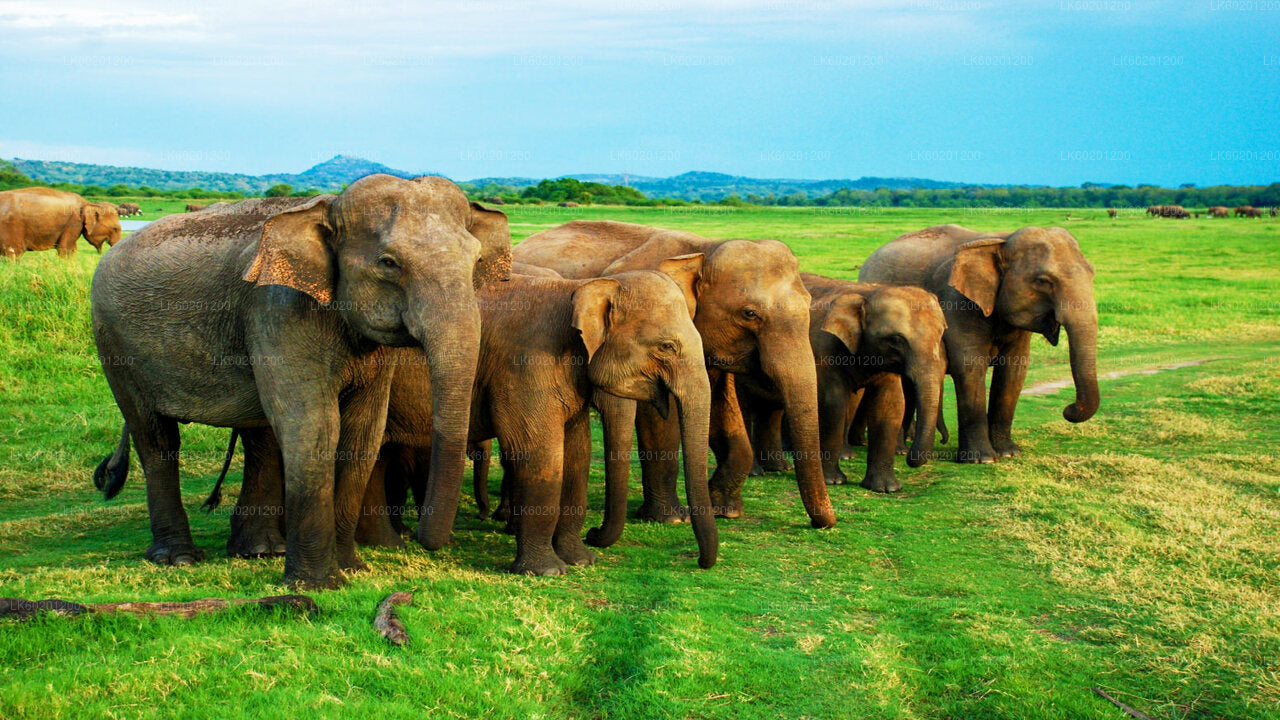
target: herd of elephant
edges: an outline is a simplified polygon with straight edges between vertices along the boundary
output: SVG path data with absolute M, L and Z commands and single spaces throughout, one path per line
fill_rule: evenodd
M 1263 210 L 1249 205 L 1242 205 L 1233 209 L 1223 206 L 1214 206 L 1206 208 L 1205 213 L 1210 218 L 1228 218 L 1234 213 L 1235 217 L 1260 218 L 1263 214 Z M 1199 218 L 1200 212 L 1192 212 L 1179 205 L 1154 205 L 1147 208 L 1146 213 L 1154 217 L 1161 217 L 1183 219 L 1194 217 Z M 1277 217 L 1277 208 L 1273 206 L 1270 210 L 1270 217 Z M 1109 215 L 1114 218 L 1116 214 L 1114 210 L 1110 210 Z
M 179 489 L 180 422 L 227 427 L 244 440 L 245 470 L 227 549 L 240 556 L 284 555 L 286 583 L 331 588 L 362 567 L 356 544 L 400 545 L 409 493 L 417 510 L 416 541 L 431 551 L 450 542 L 468 458 L 476 460 L 476 500 L 486 514 L 489 443 L 496 439 L 504 478 L 497 513 L 517 539 L 512 572 L 547 575 L 595 561 L 592 549 L 616 542 L 625 522 L 633 440 L 638 441 L 646 520 L 691 523 L 703 569 L 715 564 L 719 550 L 716 517 L 739 517 L 748 474 L 792 467 L 812 527 L 837 523 L 827 486 L 845 482 L 839 463 L 853 435 L 867 435 L 865 489 L 896 491 L 895 454 L 916 468 L 933 457 L 946 374 L 956 387 L 959 462 L 989 462 L 1020 454 L 1011 428 L 1034 333 L 1056 344 L 1066 328 L 1076 395 L 1062 413 L 1071 422 L 1087 421 L 1100 406 L 1095 367 L 1097 316 L 1092 293 L 1094 270 L 1065 229 L 1027 227 L 1011 233 L 978 233 L 953 225 L 930 227 L 892 240 L 863 261 L 859 283 L 802 273 L 790 247 L 775 240 L 713 240 L 685 232 L 611 221 L 576 221 L 535 234 L 513 248 L 505 214 L 470 201 L 448 179 L 371 176 L 355 182 L 337 196 L 253 199 L 163 218 L 121 240 L 98 264 L 91 290 L 93 332 L 105 376 L 125 421 L 120 442 L 94 473 L 95 484 L 110 498 L 126 483 L 131 445 L 141 460 L 153 540 L 145 557 L 162 565 L 199 561 Z M 593 449 L 589 418 L 593 407 L 602 421 L 606 484 L 603 524 L 582 534 Z M 676 495 L 682 469 L 686 496 Z

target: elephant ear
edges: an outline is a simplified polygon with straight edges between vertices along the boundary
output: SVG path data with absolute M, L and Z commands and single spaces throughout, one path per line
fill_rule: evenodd
M 696 315 L 697 297 L 697 285 L 702 273 L 705 255 L 701 253 L 694 253 L 669 258 L 662 261 L 657 269 L 673 279 L 683 292 L 691 320 Z
M 851 353 L 856 353 L 860 342 L 860 337 L 865 320 L 865 300 L 862 295 L 855 293 L 845 293 L 832 300 L 822 325 L 821 330 L 837 337 Z
M 958 247 L 953 263 L 949 281 L 949 285 L 979 306 L 985 316 L 990 316 L 994 310 L 995 302 L 1003 270 L 1003 262 L 1000 253 L 1006 239 L 999 237 L 981 237 Z
M 470 202 L 471 215 L 468 231 L 481 243 L 481 252 L 473 274 L 473 285 L 477 290 L 492 283 L 509 281 L 511 275 L 512 259 L 511 249 L 512 245 L 507 216 L 503 212 L 487 208 L 475 202 Z
M 278 214 L 268 220 L 264 226 L 255 257 L 242 278 L 259 286 L 282 285 L 306 294 L 323 304 L 331 303 L 336 275 L 329 240 L 333 230 L 328 217 L 331 196 L 319 196 L 309 202 Z
M 579 331 L 587 351 L 589 363 L 603 343 L 610 320 L 609 315 L 614 304 L 621 286 L 618 281 L 610 278 L 599 278 L 580 286 L 572 295 L 573 312 L 572 317 L 572 326 Z
M 87 238 L 98 224 L 101 213 L 100 209 L 91 203 L 86 203 L 81 210 L 83 226 L 83 233 Z

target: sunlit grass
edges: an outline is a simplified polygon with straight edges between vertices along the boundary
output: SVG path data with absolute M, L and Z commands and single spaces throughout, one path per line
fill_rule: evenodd
M 1156 718 L 1280 718 L 1280 378 L 1280 225 L 1271 221 L 1110 219 L 1100 210 L 958 213 L 904 210 L 837 213 L 782 209 L 705 212 L 609 208 L 507 208 L 517 239 L 577 217 L 605 217 L 685 229 L 717 237 L 776 237 L 793 245 L 805 269 L 850 278 L 867 253 L 902 232 L 951 220 L 980 230 L 1059 224 L 1074 232 L 1098 271 L 1102 371 L 1120 373 L 1208 359 L 1204 364 L 1102 380 L 1103 408 L 1091 422 L 1073 426 L 1060 418 L 1071 389 L 1022 398 L 1016 426 L 1024 457 L 992 466 L 897 467 L 905 489 L 892 497 L 869 494 L 853 484 L 830 490 L 841 522 L 831 531 L 808 530 L 790 473 L 749 480 L 746 518 L 721 522 L 721 564 L 699 572 L 690 528 L 635 525 L 595 565 L 552 580 L 506 576 L 515 544 L 494 525 L 460 512 L 456 543 L 433 555 L 419 549 L 362 551 L 371 568 L 342 590 L 316 594 L 322 612 L 312 617 L 238 609 L 191 620 L 125 617 L 49 618 L 0 626 L 0 718 L 167 717 L 234 713 L 257 717 L 656 717 L 1117 718 L 1119 711 L 1089 691 L 1096 685 Z M 42 252 L 0 266 L 0 396 L 5 442 L 0 444 L 0 595 L 85 601 L 256 596 L 278 593 L 282 562 L 226 559 L 227 514 L 196 511 L 220 467 L 226 430 L 183 427 L 184 491 L 195 535 L 210 561 L 190 568 L 156 568 L 140 558 L 149 538 L 141 473 L 136 463 L 122 496 L 104 505 L 88 477 L 113 444 L 121 420 L 94 361 L 86 294 L 97 255 L 84 243 L 70 264 Z M 401 614 L 414 640 L 402 649 L 387 645 L 369 626 L 375 605 L 388 592 L 408 589 L 417 597 Z M 1035 340 L 1030 383 L 1069 378 L 1066 349 Z M 588 524 L 599 521 L 602 467 L 595 463 Z M 860 477 L 861 459 L 844 468 Z

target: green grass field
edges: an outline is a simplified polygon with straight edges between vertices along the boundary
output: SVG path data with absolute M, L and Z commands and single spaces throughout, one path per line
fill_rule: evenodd
M 496 525 L 460 512 L 456 543 L 443 551 L 363 551 L 372 569 L 341 590 L 315 594 L 322 612 L 310 617 L 241 609 L 198 618 L 52 617 L 0 625 L 0 718 L 195 717 L 231 711 L 264 718 L 327 717 L 1123 718 L 1122 712 L 1090 691 L 1097 686 L 1154 718 L 1280 718 L 1280 230 L 1275 220 L 1153 220 L 1131 213 L 1110 221 L 1102 210 L 998 212 L 921 210 L 508 208 L 516 238 L 577 218 L 610 218 L 685 229 L 716 237 L 774 237 L 790 243 L 805 270 L 853 279 L 868 253 L 902 232 L 949 221 L 983 231 L 1058 224 L 1072 231 L 1097 269 L 1100 337 L 1103 408 L 1088 424 L 1070 425 L 1059 414 L 1071 391 L 1023 397 L 1016 425 L 1024 456 L 987 467 L 935 462 L 914 471 L 898 460 L 903 492 L 879 497 L 850 484 L 830 490 L 841 524 L 828 532 L 809 529 L 790 474 L 748 480 L 745 518 L 721 522 L 721 564 L 700 572 L 689 527 L 632 525 L 596 565 L 560 578 L 538 579 L 504 575 L 515 545 Z M 69 264 L 43 252 L 0 266 L 0 399 L 6 442 L 0 445 L 0 595 L 96 602 L 262 596 L 278 593 L 283 561 L 226 559 L 227 514 L 197 512 L 220 467 L 226 430 L 184 427 L 184 490 L 197 541 L 211 559 L 191 568 L 158 568 L 141 559 L 150 536 L 139 467 L 118 499 L 104 504 L 89 481 L 93 468 L 115 443 L 120 419 L 97 364 L 89 327 L 87 293 L 97 255 L 85 243 Z M 400 613 L 414 640 L 403 649 L 387 645 L 369 625 L 377 602 L 394 590 L 413 590 L 417 601 Z M 1066 348 L 1035 339 L 1029 385 L 1069 378 Z M 143 201 L 144 219 L 182 207 L 183 201 Z M 591 525 L 602 504 L 602 462 L 593 471 Z M 863 473 L 860 457 L 844 468 L 852 478 Z M 1204 362 L 1152 374 L 1142 370 Z

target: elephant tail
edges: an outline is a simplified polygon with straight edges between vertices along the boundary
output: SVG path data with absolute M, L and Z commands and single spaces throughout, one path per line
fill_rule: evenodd
M 95 470 L 93 476 L 94 486 L 103 493 L 105 500 L 111 500 L 121 491 L 127 479 L 129 470 L 130 438 L 127 423 L 122 426 L 121 436 L 113 453 L 102 460 Z
M 202 505 L 202 509 L 207 513 L 210 513 L 220 505 L 222 498 L 221 488 L 233 459 L 235 449 L 238 438 L 238 430 L 233 427 L 230 437 L 222 469 L 213 489 L 208 497 Z

